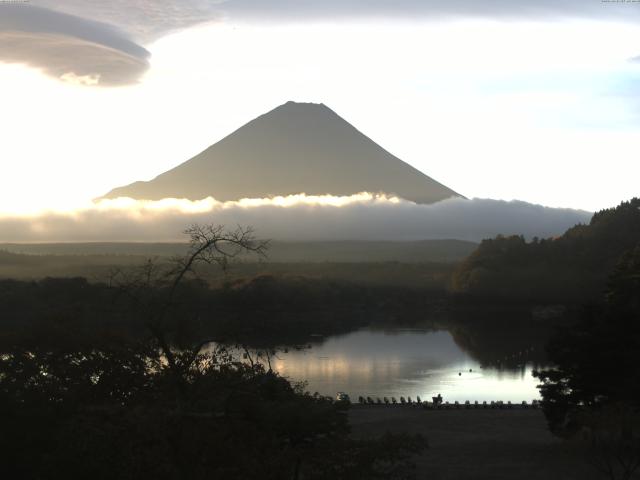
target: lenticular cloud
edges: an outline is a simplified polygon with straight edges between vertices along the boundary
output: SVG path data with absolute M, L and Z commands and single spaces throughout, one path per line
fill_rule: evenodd
M 135 83 L 139 80 L 149 67 L 148 59 L 150 54 L 146 49 L 129 38 L 125 33 L 110 25 L 32 5 L 6 2 L 0 2 L 0 62 L 25 64 L 40 70 L 47 75 L 72 83 L 87 85 L 102 85 L 111 86 Z

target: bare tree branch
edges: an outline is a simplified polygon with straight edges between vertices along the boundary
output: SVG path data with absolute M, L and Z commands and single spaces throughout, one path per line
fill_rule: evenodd
M 156 261 L 150 259 L 138 269 L 128 272 L 120 270 L 110 272 L 109 284 L 120 293 L 129 296 L 140 309 L 144 324 L 157 343 L 176 382 L 178 391 L 182 397 L 186 385 L 183 377 L 192 367 L 198 358 L 202 349 L 214 340 L 210 339 L 203 340 L 185 352 L 176 355 L 167 336 L 165 321 L 168 314 L 175 306 L 175 296 L 180 286 L 188 275 L 195 275 L 198 264 L 216 264 L 226 271 L 230 261 L 244 254 L 253 254 L 259 257 L 265 257 L 269 242 L 257 240 L 252 228 L 238 226 L 235 230 L 228 230 L 222 225 L 202 225 L 194 224 L 184 232 L 190 239 L 189 251 L 183 256 L 174 258 L 172 267 L 164 268 Z M 253 360 L 247 351 L 248 359 L 253 367 Z

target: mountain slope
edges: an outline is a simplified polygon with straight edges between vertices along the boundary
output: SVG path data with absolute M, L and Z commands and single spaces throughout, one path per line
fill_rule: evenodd
M 433 203 L 458 194 L 407 164 L 380 147 L 323 104 L 316 104 L 288 102 L 249 123 L 188 161 L 148 182 L 138 182 L 112 190 L 105 198 L 129 197 L 139 199 L 157 200 L 170 197 L 196 200 L 211 196 L 221 201 L 238 200 L 242 198 L 256 198 L 303 193 L 310 195 L 349 195 L 365 191 L 395 195 L 419 203 Z

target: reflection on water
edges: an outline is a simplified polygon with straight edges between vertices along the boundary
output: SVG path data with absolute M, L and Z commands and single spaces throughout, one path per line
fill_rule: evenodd
M 450 332 L 444 331 L 410 330 L 380 331 L 367 329 L 331 338 L 306 350 L 280 353 L 272 366 L 284 376 L 292 380 L 307 380 L 309 391 L 334 396 L 339 390 L 348 393 L 354 400 L 359 396 L 384 397 L 419 396 L 424 400 L 441 393 L 445 401 L 482 401 L 499 400 L 517 402 L 539 398 L 536 379 L 532 377 L 532 365 L 522 365 L 519 369 L 507 370 L 484 367 L 455 343 Z

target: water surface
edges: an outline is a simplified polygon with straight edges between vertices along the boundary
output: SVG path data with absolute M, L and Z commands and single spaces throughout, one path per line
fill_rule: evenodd
M 333 396 L 339 391 L 347 392 L 354 401 L 359 396 L 384 397 L 419 396 L 424 400 L 441 393 L 445 401 L 485 401 L 497 400 L 518 402 L 538 399 L 537 380 L 532 375 L 533 366 L 525 363 L 515 369 L 488 367 L 483 368 L 478 361 L 456 344 L 451 334 L 446 331 L 432 331 L 417 329 L 402 329 L 386 331 L 365 329 L 330 338 L 305 350 L 280 353 L 272 365 L 283 376 L 296 381 L 307 380 L 309 392 Z

